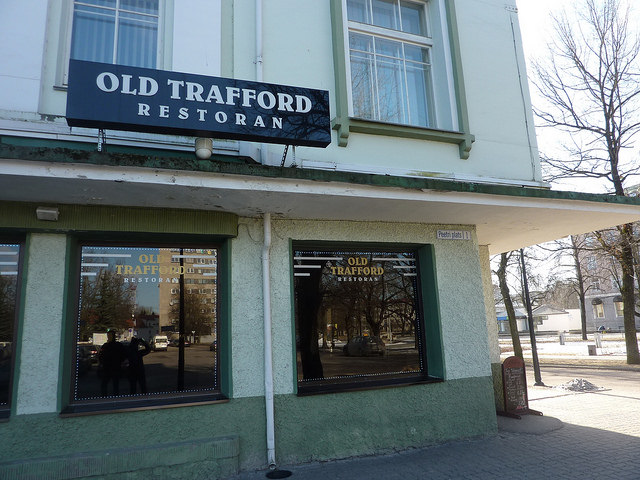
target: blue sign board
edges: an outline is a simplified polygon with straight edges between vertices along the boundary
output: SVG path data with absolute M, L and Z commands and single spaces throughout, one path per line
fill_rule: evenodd
M 326 147 L 331 141 L 328 91 L 321 90 L 141 68 L 74 60 L 70 60 L 66 116 L 68 125 L 94 128 L 240 140 L 317 147 Z

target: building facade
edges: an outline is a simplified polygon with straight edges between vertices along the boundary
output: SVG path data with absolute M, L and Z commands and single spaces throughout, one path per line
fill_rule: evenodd
M 290 0 L 243 2 L 228 0 L 50 0 L 5 0 L 0 17 L 0 241 L 2 293 L 1 472 L 2 478 L 73 478 L 162 475 L 166 471 L 195 478 L 215 478 L 246 469 L 370 454 L 495 433 L 500 361 L 488 255 L 640 218 L 637 200 L 549 191 L 541 178 L 515 2 L 491 0 Z M 178 341 L 148 354 L 135 340 L 166 336 Z M 317 103 L 328 108 L 316 125 L 295 123 Z

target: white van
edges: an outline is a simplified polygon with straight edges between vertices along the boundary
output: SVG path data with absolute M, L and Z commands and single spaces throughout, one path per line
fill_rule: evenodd
M 167 336 L 163 335 L 158 335 L 154 336 L 151 343 L 151 347 L 153 351 L 167 351 L 169 343 L 168 338 Z

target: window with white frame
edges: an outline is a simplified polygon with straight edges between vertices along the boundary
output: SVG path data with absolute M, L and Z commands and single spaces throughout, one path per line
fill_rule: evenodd
M 68 82 L 68 59 L 73 59 L 157 69 L 166 67 L 168 53 L 165 49 L 166 42 L 165 38 L 172 28 L 166 20 L 166 12 L 173 10 L 173 0 L 67 0 L 62 10 L 63 23 L 61 33 L 62 42 L 58 67 L 55 82 L 58 87 L 65 87 Z
M 594 318 L 603 318 L 605 317 L 604 312 L 604 305 L 602 300 L 598 298 L 599 299 L 594 299 L 592 302 L 593 312 Z
M 74 0 L 73 29 L 71 42 L 70 57 L 74 59 L 150 68 L 156 68 L 158 57 L 159 0 Z
M 360 118 L 385 122 L 427 127 L 434 126 L 433 95 L 431 72 L 433 39 L 429 31 L 426 3 L 400 0 L 347 0 L 349 34 L 349 53 L 351 73 L 351 92 L 353 116 Z
M 613 300 L 614 305 L 617 318 L 618 317 L 623 317 L 624 315 L 624 306 L 623 301 L 621 296 L 615 296 Z
M 467 159 L 475 138 L 470 132 L 468 113 L 466 107 L 464 81 L 461 67 L 460 44 L 457 33 L 457 17 L 454 3 L 446 0 L 330 0 L 334 41 L 334 61 L 336 81 L 336 114 L 333 127 L 338 133 L 338 146 L 346 147 L 351 133 L 401 137 L 458 144 L 461 159 Z

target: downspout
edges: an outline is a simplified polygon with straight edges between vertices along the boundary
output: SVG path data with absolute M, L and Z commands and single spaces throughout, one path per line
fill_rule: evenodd
M 262 252 L 263 296 L 264 336 L 264 372 L 265 390 L 266 424 L 267 456 L 269 468 L 272 469 L 276 467 L 275 454 L 274 403 L 273 380 L 272 353 L 272 332 L 270 271 L 271 226 L 271 220 L 270 213 L 265 213 L 263 218 L 264 226 L 264 240 Z
M 263 12 L 263 0 L 255 0 L 255 8 L 256 12 L 255 17 L 255 33 L 256 37 L 255 41 L 256 57 L 255 64 L 256 62 L 256 82 L 263 82 L 263 24 L 262 20 Z M 266 148 L 266 143 L 261 143 L 258 149 L 258 157 L 257 159 L 259 163 L 263 164 L 267 156 L 263 153 Z

